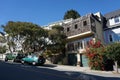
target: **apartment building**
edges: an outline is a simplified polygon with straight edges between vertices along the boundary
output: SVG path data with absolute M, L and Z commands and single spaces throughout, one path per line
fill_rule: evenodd
M 88 66 L 88 61 L 84 54 L 85 49 L 87 46 L 90 39 L 96 39 L 96 38 L 100 40 L 103 44 L 104 43 L 103 36 L 103 23 L 102 21 L 103 17 L 100 13 L 99 11 L 98 13 L 94 14 L 91 13 L 76 19 L 75 19 L 68 23 L 64 24 L 63 23 L 64 31 L 65 35 L 66 33 L 67 39 L 66 50 L 66 54 L 68 59 L 68 63 L 69 65 L 73 65 Z
M 51 23 L 50 23 L 47 25 L 41 26 L 45 29 L 50 30 L 52 29 L 52 26 L 58 25 L 63 26 L 61 25 L 66 24 L 73 21 L 72 17 L 71 19 L 63 20 L 58 21 Z
M 82 53 L 84 52 L 86 47 L 87 47 L 89 40 L 93 39 L 97 39 L 96 38 L 100 40 L 101 40 L 102 43 L 104 43 L 103 34 L 103 17 L 100 12 L 93 14 L 91 13 L 76 19 L 72 19 L 64 20 L 52 23 L 48 25 L 46 25 L 48 26 L 43 28 L 46 29 L 51 29 L 51 27 L 55 25 L 59 25 L 63 26 L 64 30 L 64 34 L 65 33 L 67 37 L 66 52 L 67 59 L 68 61 L 67 60 L 68 63 L 66 64 L 71 65 L 78 66 L 76 65 L 83 66 L 88 66 L 88 61 L 84 54 Z
M 113 42 L 120 42 L 120 9 L 118 10 L 116 10 L 106 14 L 104 16 L 106 20 L 106 21 L 103 23 L 107 25 L 104 26 L 104 39 L 106 44 L 109 44 Z

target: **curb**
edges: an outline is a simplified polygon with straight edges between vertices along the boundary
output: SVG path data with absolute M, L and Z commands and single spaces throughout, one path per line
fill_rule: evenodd
M 92 70 L 89 67 L 78 67 L 79 66 L 57 65 L 57 64 L 49 64 L 49 65 L 55 65 L 56 66 L 55 69 L 62 69 L 62 70 L 67 70 L 67 71 L 77 71 L 77 72 L 85 72 L 86 74 L 87 72 L 93 72 L 93 73 L 106 73 L 106 74 L 117 74 L 117 73 L 115 73 L 115 71 L 97 71 L 97 70 Z M 118 74 L 119 74 L 119 73 Z

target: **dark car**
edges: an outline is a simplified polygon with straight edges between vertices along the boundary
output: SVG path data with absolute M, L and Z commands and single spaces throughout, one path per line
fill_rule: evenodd
M 26 55 L 24 54 L 17 54 L 16 59 L 15 57 L 14 62 L 21 62 L 22 58 L 26 57 Z

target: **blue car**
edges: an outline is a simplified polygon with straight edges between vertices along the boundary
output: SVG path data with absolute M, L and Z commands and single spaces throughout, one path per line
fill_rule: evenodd
M 45 58 L 43 56 L 31 55 L 26 56 L 28 57 L 22 58 L 22 59 L 21 63 L 24 64 L 25 63 L 29 63 L 33 65 L 38 65 L 36 64 L 40 65 L 43 65 L 45 62 Z

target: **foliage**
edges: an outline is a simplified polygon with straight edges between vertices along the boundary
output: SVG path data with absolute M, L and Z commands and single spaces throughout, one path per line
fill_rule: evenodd
M 104 57 L 105 49 L 103 45 L 102 45 L 100 41 L 96 41 L 90 40 L 89 43 L 89 45 L 86 49 L 86 55 L 89 60 L 89 67 L 90 65 L 91 69 L 98 70 L 104 70 L 105 68 L 104 63 L 105 65 L 105 55 Z
M 52 54 L 51 50 L 47 50 L 44 52 L 46 55 L 46 57 L 50 57 Z
M 16 44 L 10 39 L 9 38 L 7 44 L 11 53 L 12 53 L 12 49 L 11 51 L 12 47 L 14 52 L 15 50 L 15 48 Z
M 65 47 L 65 39 L 66 37 L 63 32 L 63 27 L 58 25 L 56 25 L 51 28 L 53 29 L 48 32 L 49 38 L 51 40 L 52 44 L 49 44 L 47 47 L 47 49 L 51 51 L 53 55 L 54 54 L 59 53 L 63 52 L 63 51 Z
M 0 54 L 1 54 L 5 53 L 7 49 L 6 50 L 6 46 L 0 46 Z
M 120 43 L 113 43 L 109 45 L 105 48 L 107 48 L 106 53 L 106 55 L 108 58 L 118 62 L 118 66 L 120 66 Z
M 106 50 L 107 56 L 107 57 L 114 60 L 115 61 L 120 61 L 120 43 L 113 43 L 107 46 L 107 52 Z
M 24 51 L 28 51 L 30 50 L 34 51 L 39 50 L 42 48 L 45 43 L 45 37 L 47 37 L 47 32 L 39 26 L 35 24 L 27 22 L 17 22 L 9 21 L 4 27 L 3 25 L 4 29 L 4 30 L 9 36 L 10 37 L 8 41 L 10 42 L 14 42 L 16 45 L 16 41 L 20 43 L 21 44 Z
M 1 32 L 0 31 L 1 36 L 0 34 L 0 43 L 5 43 L 6 41 L 6 40 L 3 33 Z
M 68 10 L 65 14 L 64 16 L 64 20 L 69 19 L 71 18 L 76 19 L 80 17 L 80 15 L 77 11 L 70 9 L 72 10 Z

